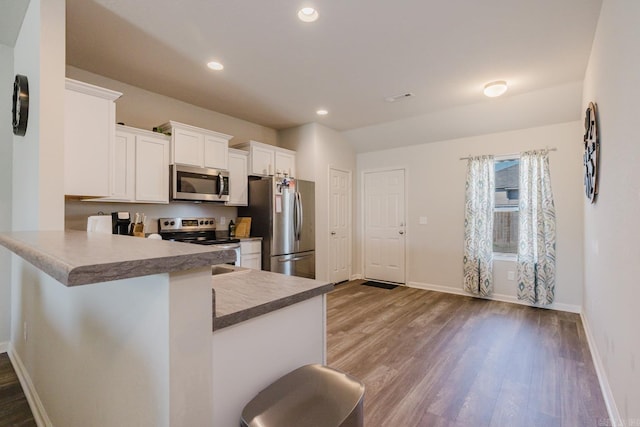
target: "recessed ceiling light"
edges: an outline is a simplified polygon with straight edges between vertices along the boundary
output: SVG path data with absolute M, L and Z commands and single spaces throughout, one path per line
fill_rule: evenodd
M 323 116 L 328 114 L 328 110 L 324 109 L 319 109 L 316 111 L 317 115 Z
M 212 62 L 208 62 L 207 65 L 210 69 L 214 70 L 219 71 L 224 69 L 224 67 L 220 62 L 214 61 L 210 61 Z
M 484 86 L 484 95 L 488 97 L 497 97 L 503 95 L 508 89 L 506 81 L 496 81 L 488 83 Z
M 314 8 L 308 7 L 307 7 L 300 9 L 298 12 L 298 17 L 301 21 L 306 22 L 313 22 L 317 20 L 319 16 L 318 12 Z

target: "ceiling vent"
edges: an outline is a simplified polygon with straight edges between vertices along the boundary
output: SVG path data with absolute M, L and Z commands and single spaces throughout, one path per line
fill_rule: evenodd
M 408 92 L 409 93 L 405 93 L 397 95 L 387 97 L 383 98 L 388 102 L 394 102 L 404 100 L 416 96 L 412 93 Z

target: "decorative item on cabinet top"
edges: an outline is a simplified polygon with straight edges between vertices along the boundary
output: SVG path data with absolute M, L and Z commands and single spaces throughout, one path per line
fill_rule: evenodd
M 229 141 L 233 136 L 218 132 L 201 128 L 186 124 L 173 121 L 170 121 L 157 127 L 160 132 L 171 135 L 171 164 L 177 164 L 204 168 L 228 170 L 228 149 Z

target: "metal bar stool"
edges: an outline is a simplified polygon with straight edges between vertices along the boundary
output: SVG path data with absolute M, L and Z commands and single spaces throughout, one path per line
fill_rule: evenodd
M 353 377 L 332 368 L 317 364 L 312 364 L 301 367 L 285 375 L 260 392 L 243 408 L 240 427 L 363 427 L 363 410 L 364 384 Z

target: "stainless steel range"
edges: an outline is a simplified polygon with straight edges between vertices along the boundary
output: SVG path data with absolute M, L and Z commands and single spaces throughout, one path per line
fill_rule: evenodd
M 190 217 L 188 218 L 159 218 L 158 223 L 158 230 L 163 240 L 175 241 L 189 243 L 205 245 L 215 245 L 221 249 L 235 250 L 236 254 L 236 260 L 234 265 L 240 265 L 240 239 L 228 238 L 222 239 L 216 238 L 216 222 L 215 218 L 210 218 Z

